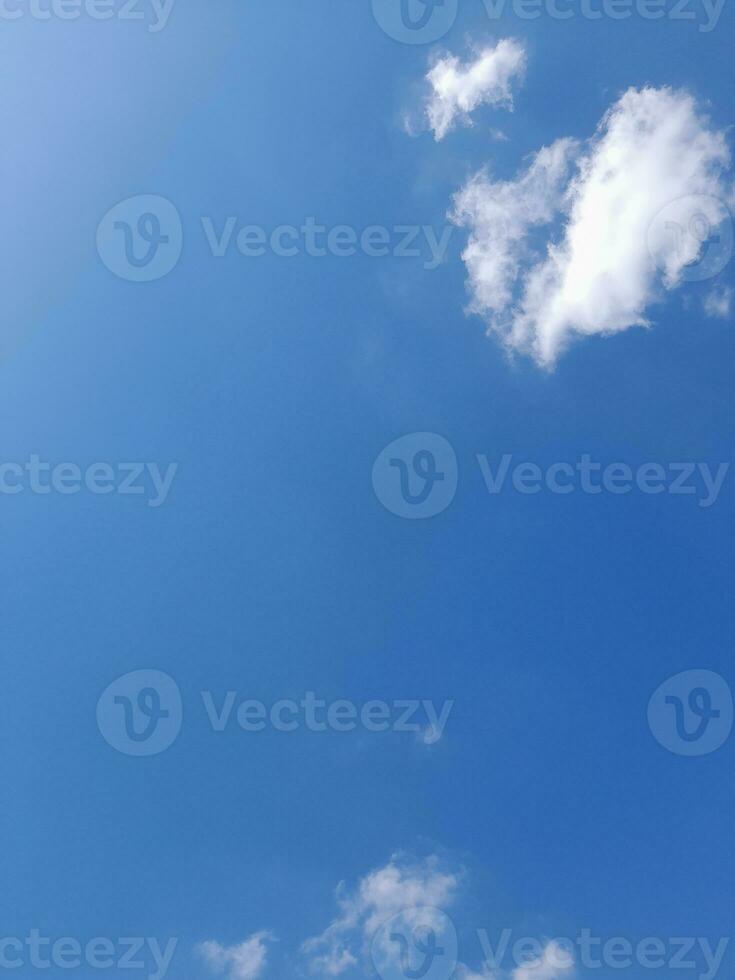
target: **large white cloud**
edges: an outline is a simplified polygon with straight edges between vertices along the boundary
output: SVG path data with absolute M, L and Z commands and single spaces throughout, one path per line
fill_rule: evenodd
M 452 220 L 469 228 L 469 241 L 463 256 L 467 266 L 473 311 L 485 314 L 490 331 L 499 335 L 508 349 L 530 353 L 539 363 L 550 367 L 575 335 L 610 334 L 649 322 L 647 308 L 680 284 L 687 266 L 701 258 L 708 237 L 688 233 L 694 217 L 713 232 L 729 217 L 725 203 L 732 199 L 732 186 L 723 176 L 731 161 L 724 133 L 714 129 L 688 93 L 664 88 L 629 89 L 605 115 L 593 139 L 581 147 L 566 139 L 540 151 L 521 175 L 511 182 L 495 182 L 480 173 L 456 195 Z M 533 241 L 542 225 L 548 226 L 544 249 Z M 563 227 L 555 238 L 548 229 L 560 215 Z M 576 155 L 575 172 L 567 181 L 566 169 Z
M 525 49 L 521 43 L 511 39 L 502 39 L 496 46 L 483 49 L 474 60 L 463 64 L 457 56 L 447 55 L 434 63 L 426 77 L 431 89 L 426 108 L 428 123 L 437 141 L 442 140 L 458 120 L 468 124 L 473 110 L 484 104 L 512 108 L 512 82 L 522 75 L 526 61 Z

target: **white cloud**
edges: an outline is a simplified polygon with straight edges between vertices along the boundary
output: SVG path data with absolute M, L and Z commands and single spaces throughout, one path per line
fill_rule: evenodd
M 473 310 L 505 311 L 512 302 L 515 286 L 525 261 L 532 257 L 528 242 L 529 230 L 550 223 L 558 209 L 560 197 L 569 178 L 571 163 L 578 144 L 572 140 L 559 140 L 550 147 L 542 148 L 524 173 L 515 181 L 493 183 L 485 173 L 478 174 L 456 195 L 453 219 L 457 223 L 471 227 L 470 240 L 463 254 L 474 292 Z
M 731 162 L 724 134 L 713 129 L 687 93 L 668 89 L 629 89 L 602 119 L 597 133 L 583 148 L 566 139 L 542 149 L 516 181 L 494 182 L 482 174 L 473 178 L 456 196 L 453 221 L 470 229 L 469 243 L 464 253 L 472 296 L 471 309 L 487 316 L 489 331 L 497 334 L 509 350 L 529 353 L 548 368 L 576 335 L 610 334 L 649 323 L 646 308 L 680 284 L 688 264 L 699 259 L 706 244 L 694 235 L 671 235 L 672 222 L 686 228 L 692 206 L 714 230 L 727 212 L 722 202 L 732 199 L 732 188 L 722 177 Z M 540 227 L 551 225 L 560 214 L 565 222 L 556 242 L 548 232 L 543 252 L 534 244 Z M 576 155 L 576 172 L 568 181 L 567 169 Z
M 448 914 L 460 897 L 465 872 L 457 867 L 446 867 L 435 854 L 419 861 L 397 853 L 383 866 L 364 875 L 350 891 L 342 882 L 336 890 L 337 913 L 325 931 L 301 944 L 300 952 L 310 973 L 320 979 L 375 975 L 375 971 L 400 975 L 405 968 L 403 960 L 412 937 L 415 947 L 410 956 L 428 952 L 420 946 L 420 937 L 430 935 L 446 970 L 456 966 L 456 980 L 565 980 L 574 967 L 572 952 L 554 939 L 539 947 L 540 957 L 506 969 L 501 965 L 503 956 L 486 949 L 487 961 L 476 971 L 458 959 L 458 938 L 456 926 Z M 214 974 L 227 976 L 228 980 L 260 980 L 267 965 L 269 945 L 275 938 L 270 932 L 261 930 L 242 942 L 228 947 L 212 940 L 199 944 L 197 951 Z M 396 938 L 402 934 L 408 941 L 402 944 Z
M 268 948 L 267 943 L 273 939 L 272 934 L 266 931 L 259 931 L 241 943 L 228 947 L 222 946 L 219 942 L 212 940 L 201 943 L 198 947 L 199 953 L 213 972 L 219 974 L 226 973 L 229 980 L 258 980 L 262 975 L 267 963 Z
M 349 968 L 356 966 L 379 927 L 394 915 L 421 908 L 445 908 L 452 903 L 461 877 L 461 873 L 442 870 L 438 859 L 433 857 L 417 862 L 412 862 L 397 854 L 387 865 L 368 874 L 360 880 L 354 892 L 348 893 L 342 883 L 337 892 L 339 914 L 321 935 L 307 940 L 301 949 L 308 958 L 311 972 L 331 977 L 339 975 Z
M 705 295 L 703 302 L 703 307 L 706 314 L 711 317 L 715 318 L 727 319 L 730 314 L 733 295 L 733 288 L 715 288 Z
M 511 980 L 561 980 L 574 969 L 574 959 L 570 952 L 557 942 L 551 939 L 546 945 L 537 959 L 528 961 L 514 968 L 511 972 Z M 476 972 L 459 963 L 457 977 L 461 980 L 502 980 L 506 974 L 501 970 L 485 964 L 482 972 Z
M 459 980 L 501 980 L 503 975 L 501 971 L 496 969 L 491 969 L 486 965 L 482 968 L 481 972 L 477 972 L 459 962 L 455 976 Z
M 574 968 L 574 961 L 570 952 L 558 943 L 552 940 L 544 948 L 540 957 L 523 964 L 514 969 L 512 975 L 513 980 L 557 980 Z
M 457 56 L 449 55 L 437 61 L 430 69 L 426 77 L 431 89 L 426 109 L 427 119 L 437 141 L 441 140 L 453 127 L 457 120 L 469 125 L 471 112 L 483 104 L 513 108 L 511 81 L 522 75 L 527 60 L 523 45 L 511 39 L 503 39 L 494 47 L 488 47 L 481 51 L 475 60 L 463 64 Z

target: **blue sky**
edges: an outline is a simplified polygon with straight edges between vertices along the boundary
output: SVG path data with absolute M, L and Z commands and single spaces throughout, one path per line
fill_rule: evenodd
M 0 43 L 9 96 L 3 108 L 3 462 L 24 464 L 30 457 L 79 467 L 136 462 L 178 467 L 164 503 L 150 507 L 151 494 L 3 493 L 5 667 L 0 724 L 4 754 L 2 937 L 139 937 L 178 938 L 170 980 L 204 980 L 219 967 L 194 947 L 209 940 L 229 949 L 264 930 L 274 935 L 262 971 L 218 963 L 235 980 L 310 975 L 303 943 L 340 918 L 334 888 L 343 880 L 350 894 L 377 868 L 412 868 L 427 888 L 438 867 L 455 883 L 443 896 L 458 934 L 461 963 L 481 974 L 480 929 L 548 939 L 590 929 L 599 937 L 727 937 L 732 926 L 733 742 L 691 759 L 659 745 L 647 722 L 648 699 L 665 679 L 689 669 L 732 677 L 731 539 L 735 505 L 729 478 L 710 507 L 699 494 L 488 492 L 476 456 L 548 466 L 587 455 L 600 462 L 721 465 L 731 461 L 735 345 L 732 315 L 705 317 L 702 305 L 711 288 L 729 289 L 732 262 L 713 281 L 685 282 L 646 309 L 652 325 L 572 342 L 551 367 L 504 346 L 479 315 L 468 315 L 467 228 L 452 226 L 445 259 L 433 270 L 422 256 L 212 256 L 201 223 L 298 227 L 311 216 L 325 226 L 447 226 L 453 197 L 482 166 L 494 181 L 514 181 L 538 149 L 564 137 L 587 142 L 610 106 L 630 87 L 687 89 L 718 134 L 733 124 L 732 8 L 706 33 L 691 20 L 490 18 L 480 0 L 460 0 L 456 23 L 435 45 L 401 44 L 381 31 L 367 1 L 178 3 L 162 31 L 138 21 L 22 17 L 2 24 Z M 211 730 L 202 692 L 272 703 L 314 692 L 324 700 L 454 702 L 443 736 L 431 744 L 415 733 Z M 514 109 L 482 105 L 441 140 L 403 125 L 421 109 L 430 59 L 452 54 L 463 60 L 504 37 L 524 46 L 527 70 L 513 90 Z M 184 724 L 170 748 L 144 759 L 120 753 L 103 738 L 94 715 L 100 694 L 118 677 L 140 669 L 166 672 L 180 689 Z M 137 195 L 160 195 L 174 204 L 184 229 L 182 254 L 170 274 L 146 284 L 111 273 L 96 248 L 98 226 L 113 205 Z M 458 484 L 450 505 L 428 520 L 402 520 L 379 500 L 370 474 L 384 447 L 410 433 L 435 433 L 448 441 L 457 460 Z M 358 911 L 345 942 L 357 957 L 343 976 L 373 976 Z M 45 976 L 149 975 L 147 970 L 53 968 Z M 644 978 L 651 972 L 637 964 L 592 974 Z

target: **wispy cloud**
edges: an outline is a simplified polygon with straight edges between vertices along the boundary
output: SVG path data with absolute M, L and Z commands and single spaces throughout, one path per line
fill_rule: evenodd
M 428 72 L 426 78 L 431 89 L 426 108 L 428 124 L 438 142 L 459 122 L 470 124 L 471 113 L 481 105 L 499 106 L 513 108 L 512 83 L 522 76 L 526 61 L 525 47 L 513 39 L 502 39 L 496 46 L 483 49 L 474 60 L 463 63 L 455 55 L 448 55 L 435 62 Z
M 461 877 L 461 872 L 444 870 L 435 856 L 416 862 L 397 854 L 383 867 L 371 872 L 361 879 L 353 892 L 347 891 L 343 882 L 337 890 L 338 914 L 323 933 L 306 941 L 302 948 L 312 972 L 328 976 L 338 976 L 365 957 L 367 947 L 381 925 L 392 916 L 409 910 L 430 907 L 445 908 L 453 902 Z
M 492 967 L 486 963 L 481 972 L 476 972 L 460 963 L 456 974 L 459 980 L 501 980 L 505 977 L 510 976 L 511 980 L 565 980 L 572 974 L 575 964 L 570 952 L 554 940 L 550 940 L 543 948 L 539 957 L 530 960 L 516 967 L 508 974 L 496 967 Z
M 509 350 L 529 353 L 541 364 L 550 368 L 574 336 L 605 335 L 650 323 L 647 308 L 681 283 L 685 267 L 699 259 L 706 243 L 695 236 L 672 236 L 666 222 L 653 223 L 664 207 L 673 206 L 672 217 L 688 220 L 687 207 L 694 198 L 705 223 L 715 230 L 726 212 L 723 203 L 732 197 L 732 185 L 722 176 L 731 163 L 724 133 L 714 129 L 688 93 L 667 88 L 629 89 L 604 116 L 594 137 L 582 145 L 565 139 L 541 150 L 513 182 L 493 182 L 486 173 L 473 177 L 455 197 L 453 221 L 469 228 L 469 240 L 464 256 L 472 298 L 471 310 L 486 316 L 489 331 L 498 335 Z M 544 248 L 535 240 L 544 225 L 547 237 Z M 563 224 L 557 236 L 553 235 L 553 222 L 561 217 Z
M 373 976 L 376 968 L 381 975 L 404 975 L 406 954 L 410 958 L 442 955 L 444 969 L 455 970 L 458 980 L 568 980 L 574 965 L 572 953 L 557 940 L 537 944 L 538 958 L 521 961 L 506 969 L 501 966 L 506 947 L 501 944 L 495 951 L 478 935 L 486 960 L 480 968 L 473 968 L 460 961 L 456 926 L 449 915 L 462 897 L 465 871 L 456 864 L 448 865 L 435 853 L 419 860 L 404 853 L 395 853 L 386 864 L 367 873 L 351 889 L 343 882 L 337 887 L 335 914 L 324 930 L 301 944 L 298 951 L 299 965 L 310 975 L 321 978 Z M 237 945 L 225 946 L 213 940 L 199 944 L 197 951 L 214 975 L 225 975 L 230 980 L 261 980 L 268 964 L 269 944 L 275 940 L 272 933 L 261 930 Z
M 716 318 L 726 319 L 730 316 L 733 294 L 733 288 L 723 288 L 711 289 L 705 296 L 703 300 L 703 307 L 706 314 L 711 317 Z

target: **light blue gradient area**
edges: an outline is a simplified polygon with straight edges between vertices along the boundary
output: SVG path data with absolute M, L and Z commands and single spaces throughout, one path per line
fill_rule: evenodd
M 483 162 L 508 179 L 531 151 L 561 136 L 588 137 L 621 89 L 647 83 L 689 87 L 721 128 L 733 124 L 733 7 L 707 35 L 688 22 L 488 19 L 480 0 L 466 0 L 442 45 L 463 53 L 467 39 L 515 36 L 527 42 L 530 68 L 512 114 L 480 111 L 474 129 L 454 132 L 441 144 L 402 131 L 429 49 L 398 44 L 381 33 L 365 0 L 179 1 L 165 30 L 155 35 L 138 22 L 1 23 L 2 304 L 2 460 L 179 462 L 179 473 L 167 504 L 155 510 L 138 497 L 22 494 L 0 498 L 3 559 L 2 810 L 1 935 L 180 937 L 170 980 L 205 977 L 191 946 L 210 937 L 230 944 L 264 927 L 278 933 L 271 976 L 295 978 L 294 949 L 333 918 L 336 882 L 352 881 L 402 847 L 446 853 L 469 870 L 464 898 L 453 912 L 464 960 L 480 965 L 476 928 L 542 935 L 718 936 L 731 933 L 735 741 L 704 758 L 681 758 L 662 749 L 646 727 L 647 700 L 665 677 L 687 669 L 713 669 L 733 682 L 732 552 L 734 475 L 711 509 L 688 497 L 486 494 L 474 455 L 508 453 L 543 465 L 588 454 L 606 461 L 729 461 L 732 457 L 735 337 L 732 320 L 706 320 L 699 312 L 707 284 L 692 284 L 654 312 L 655 327 L 575 345 L 551 375 L 506 359 L 477 319 L 467 317 L 459 230 L 438 270 L 425 271 L 421 259 L 210 256 L 199 218 L 276 226 L 315 216 L 324 225 L 442 225 L 453 192 Z M 314 691 L 325 698 L 456 700 L 443 741 L 432 747 L 402 735 L 211 732 L 199 696 L 201 689 L 273 701 Z M 94 249 L 98 222 L 118 200 L 155 193 L 174 201 L 185 227 L 182 260 L 168 276 L 150 284 L 125 283 L 106 270 Z M 117 676 L 138 669 L 164 670 L 180 684 L 185 717 L 181 737 L 163 754 L 142 760 L 115 753 L 95 727 L 96 699 Z M 372 462 L 389 442 L 414 431 L 440 433 L 457 452 L 460 489 L 447 511 L 427 521 L 400 520 L 380 506 L 371 489 Z M 596 970 L 596 977 L 648 978 L 649 970 Z

